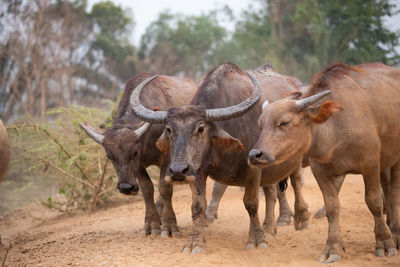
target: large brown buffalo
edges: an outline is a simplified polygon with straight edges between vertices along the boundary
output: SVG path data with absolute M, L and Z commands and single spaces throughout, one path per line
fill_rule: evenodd
M 250 218 L 249 240 L 246 248 L 261 247 L 266 247 L 265 237 L 258 218 L 258 189 L 261 184 L 266 195 L 266 217 L 264 223 L 264 230 L 268 233 L 275 234 L 274 208 L 276 197 L 276 183 L 290 175 L 293 181 L 298 181 L 298 186 L 300 190 L 300 177 L 299 172 L 302 156 L 294 156 L 290 162 L 262 170 L 250 165 L 247 161 L 248 149 L 254 145 L 259 132 L 257 118 L 261 111 L 261 105 L 258 101 L 263 93 L 262 99 L 276 100 L 291 92 L 296 91 L 297 87 L 288 78 L 273 72 L 265 72 L 264 68 L 246 73 L 233 64 L 222 64 L 209 72 L 200 85 L 196 94 L 189 106 L 171 108 L 167 111 L 153 111 L 144 107 L 138 97 L 142 89 L 156 77 L 151 78 L 142 83 L 131 95 L 131 106 L 135 114 L 141 119 L 150 123 L 166 124 L 165 130 L 157 142 L 157 147 L 162 151 L 170 155 L 171 159 L 165 179 L 161 178 L 160 183 L 160 193 L 165 202 L 171 196 L 162 191 L 172 191 L 171 182 L 180 181 L 189 182 L 193 197 L 192 210 L 193 227 L 191 236 L 183 252 L 199 253 L 204 251 L 206 242 L 204 233 L 206 204 L 205 186 L 207 175 L 220 183 L 228 185 L 245 186 L 245 193 L 243 201 Z M 295 199 L 301 202 L 296 204 L 296 212 L 300 221 L 299 225 L 306 225 L 308 220 L 307 205 L 301 196 Z M 264 85 L 275 82 L 275 87 L 266 86 L 262 88 L 253 77 L 253 75 Z
M 260 153 L 256 155 L 266 166 L 278 166 L 296 155 L 306 155 L 324 198 L 329 226 L 327 243 L 318 261 L 327 263 L 339 261 L 344 251 L 344 245 L 340 235 L 339 218 L 340 205 L 338 195 L 342 177 L 349 173 L 363 174 L 365 186 L 365 201 L 375 220 L 376 256 L 396 256 L 400 243 L 400 76 L 400 70 L 378 63 L 367 63 L 354 67 L 343 64 L 336 64 L 329 67 L 314 78 L 312 85 L 302 99 L 283 99 L 270 104 L 263 111 L 259 119 L 263 131 L 254 148 Z M 381 175 L 389 210 L 388 227 L 384 219 L 380 180 Z
M 158 125 L 152 125 L 148 123 L 144 123 L 135 116 L 129 107 L 129 99 L 133 89 L 144 80 L 151 76 L 146 73 L 141 73 L 128 80 L 118 108 L 118 112 L 113 121 L 112 126 L 108 128 L 102 133 L 95 130 L 88 125 L 81 124 L 81 126 L 91 138 L 103 146 L 108 157 L 112 162 L 117 173 L 118 177 L 118 188 L 121 193 L 132 195 L 137 194 L 140 186 L 145 202 L 146 209 L 145 220 L 145 224 L 142 232 L 144 235 L 153 234 L 160 234 L 161 230 L 160 225 L 160 218 L 154 202 L 154 189 L 153 184 L 146 170 L 148 166 L 155 165 L 160 167 L 161 175 L 163 176 L 169 163 L 168 156 L 160 152 L 155 145 L 157 138 L 162 134 L 164 126 Z M 142 102 L 151 108 L 165 110 L 170 107 L 188 104 L 192 98 L 197 88 L 192 80 L 166 76 L 160 76 L 157 80 L 152 83 L 140 97 Z M 175 235 L 179 234 L 174 213 L 172 209 L 172 204 L 169 202 L 163 204 L 171 209 L 166 208 L 167 215 L 170 219 L 169 224 L 163 226 Z

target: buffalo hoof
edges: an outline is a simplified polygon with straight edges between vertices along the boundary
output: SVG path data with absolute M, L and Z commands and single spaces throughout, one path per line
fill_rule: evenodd
M 266 249 L 268 247 L 267 243 L 263 242 L 259 244 L 258 244 L 257 248 L 260 249 Z
M 162 230 L 164 231 L 161 231 L 161 237 L 164 238 L 172 237 L 173 238 L 180 238 L 181 236 L 180 232 L 178 230 L 176 231 L 170 232 L 166 230 Z
M 302 230 L 308 227 L 309 223 L 309 221 L 310 213 L 306 210 L 304 210 L 304 211 L 299 214 L 301 215 L 295 214 L 295 216 L 294 225 L 296 230 Z
M 291 216 L 289 215 L 280 215 L 277 220 L 276 223 L 277 226 L 287 226 L 291 224 Z
M 336 254 L 331 254 L 327 259 L 326 255 L 321 255 L 318 261 L 318 262 L 323 263 L 332 263 L 340 261 L 341 257 L 340 255 Z
M 252 243 L 247 243 L 246 248 L 246 250 L 254 250 L 255 249 L 255 245 Z
M 141 232 L 141 233 L 143 236 L 147 236 L 151 234 L 152 235 L 159 235 L 161 234 L 161 230 L 159 229 L 153 228 L 152 230 L 149 226 L 149 228 L 144 228 Z
M 206 251 L 205 248 L 198 246 L 197 246 L 193 248 L 191 254 L 205 254 Z
M 182 251 L 183 254 L 190 254 L 191 250 L 190 252 L 190 248 L 186 247 L 184 247 Z
M 391 238 L 390 239 L 383 241 L 381 241 L 377 242 L 377 247 L 375 251 L 375 255 L 378 257 L 384 257 L 385 255 L 390 256 L 396 256 L 397 254 L 397 250 Z
M 375 255 L 378 257 L 384 257 L 386 254 L 385 249 L 383 248 L 378 248 L 377 250 L 376 248 Z M 388 249 L 387 248 L 387 256 L 397 256 L 398 252 L 397 254 L 397 249 L 392 247 Z
M 320 219 L 326 217 L 326 209 L 325 204 L 321 209 L 316 212 L 313 217 L 316 219 Z
M 184 247 L 182 251 L 183 254 L 205 254 L 206 252 L 205 248 L 204 248 L 200 246 L 196 246 L 192 249 L 188 247 Z
M 151 232 L 152 235 L 160 235 L 161 231 L 160 229 L 152 229 Z
M 325 247 L 321 255 L 318 260 L 321 263 L 331 263 L 335 262 L 340 261 L 342 253 L 343 254 L 345 250 L 345 249 L 342 242 L 340 241 L 328 245 L 328 243 Z
M 166 238 L 169 237 L 169 232 L 164 230 L 162 231 L 161 232 L 161 236 L 162 238 Z

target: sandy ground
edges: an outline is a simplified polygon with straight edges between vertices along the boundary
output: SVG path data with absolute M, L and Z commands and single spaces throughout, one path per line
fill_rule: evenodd
M 36 204 L 9 214 L 0 218 L 0 234 L 5 244 L 14 243 L 7 256 L 5 266 L 218 266 L 316 266 L 319 255 L 324 246 L 327 235 L 327 219 L 312 219 L 308 228 L 302 231 L 295 231 L 294 226 L 279 227 L 277 236 L 269 240 L 268 248 L 261 250 L 245 251 L 249 222 L 248 216 L 242 202 L 243 191 L 234 187 L 229 187 L 221 203 L 218 220 L 210 226 L 207 235 L 207 255 L 185 255 L 180 252 L 185 242 L 191 227 L 191 215 L 190 210 L 191 198 L 188 186 L 180 185 L 175 188 L 173 203 L 182 237 L 164 239 L 158 236 L 143 237 L 140 232 L 143 225 L 144 203 L 140 197 L 126 198 L 126 202 L 119 206 L 96 212 L 90 215 L 80 214 L 69 216 L 62 216 L 55 214 Z M 346 246 L 346 253 L 340 262 L 332 265 L 359 266 L 400 266 L 400 256 L 380 258 L 374 257 L 374 248 L 373 219 L 364 202 L 363 182 L 360 176 L 349 175 L 345 180 L 340 197 L 342 206 L 341 213 L 341 222 L 343 238 Z M 314 213 L 323 203 L 322 196 L 314 179 L 307 168 L 304 192 L 305 198 L 309 205 L 309 210 Z M 263 197 L 260 201 L 260 219 L 264 217 L 265 203 Z M 289 201 L 293 204 L 293 193 L 290 186 L 287 193 Z M 212 182 L 208 182 L 208 200 L 210 195 Z

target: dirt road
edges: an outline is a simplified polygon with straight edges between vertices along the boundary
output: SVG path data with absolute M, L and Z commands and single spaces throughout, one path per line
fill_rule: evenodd
M 144 203 L 140 197 L 126 197 L 126 204 L 96 212 L 92 215 L 80 214 L 72 216 L 58 216 L 36 204 L 0 218 L 0 234 L 5 244 L 13 243 L 6 260 L 6 266 L 316 266 L 319 255 L 324 246 L 327 235 L 327 219 L 312 219 L 308 228 L 302 231 L 295 231 L 294 226 L 279 227 L 277 236 L 269 241 L 269 245 L 266 250 L 245 251 L 249 221 L 247 213 L 242 203 L 243 191 L 234 187 L 229 187 L 221 203 L 218 220 L 210 226 L 207 235 L 207 255 L 185 255 L 180 252 L 185 242 L 191 227 L 191 215 L 190 208 L 191 200 L 190 191 L 187 185 L 180 185 L 175 188 L 173 202 L 182 235 L 179 239 L 164 239 L 158 236 L 142 237 L 139 231 L 143 225 Z M 341 205 L 341 228 L 347 251 L 341 262 L 333 265 L 360 266 L 400 266 L 400 256 L 380 258 L 374 257 L 374 248 L 373 219 L 364 202 L 364 187 L 360 176 L 349 175 L 346 179 L 340 195 Z M 309 205 L 310 211 L 314 213 L 324 203 L 316 182 L 307 168 L 304 192 L 305 198 Z M 264 216 L 265 205 L 263 197 L 260 201 L 260 219 Z M 287 193 L 290 203 L 293 203 L 293 193 L 290 186 Z M 208 200 L 210 195 L 212 182 L 208 183 Z

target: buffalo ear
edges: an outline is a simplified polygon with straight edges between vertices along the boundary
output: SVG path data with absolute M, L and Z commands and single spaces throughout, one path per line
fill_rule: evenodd
M 324 123 L 326 121 L 333 115 L 342 111 L 343 111 L 343 106 L 339 103 L 335 101 L 329 100 L 324 102 L 318 107 L 316 108 L 308 108 L 308 115 L 312 122 L 318 124 Z
M 245 149 L 243 145 L 239 139 L 234 138 L 229 134 L 223 130 L 219 128 L 217 128 L 215 132 L 212 136 L 212 138 L 213 146 L 218 149 L 222 149 L 223 150 L 228 151 L 232 150 L 236 152 L 245 151 Z
M 165 130 L 161 136 L 160 136 L 156 142 L 156 147 L 159 148 L 157 149 L 163 153 L 169 153 L 170 149 L 170 145 L 169 140 L 166 135 Z

